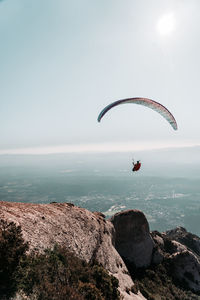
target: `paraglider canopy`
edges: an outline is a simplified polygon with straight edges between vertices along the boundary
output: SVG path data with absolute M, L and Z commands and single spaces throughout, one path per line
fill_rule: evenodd
M 121 100 L 116 101 L 110 104 L 103 109 L 100 113 L 98 117 L 98 122 L 100 122 L 103 116 L 111 109 L 116 106 L 123 104 L 130 103 L 137 104 L 141 105 L 146 106 L 156 111 L 166 119 L 170 124 L 174 130 L 177 130 L 177 125 L 176 121 L 174 117 L 169 111 L 168 109 L 161 104 L 155 101 L 148 98 L 142 98 L 136 97 L 138 98 L 129 98 Z

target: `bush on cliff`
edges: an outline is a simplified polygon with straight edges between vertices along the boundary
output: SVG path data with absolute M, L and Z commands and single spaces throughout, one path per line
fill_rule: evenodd
M 42 254 L 35 253 L 26 254 L 29 245 L 23 241 L 21 226 L 16 226 L 13 222 L 9 223 L 0 219 L 0 300 L 9 299 L 17 292 L 24 294 L 25 298 L 29 295 L 29 299 L 46 300 L 82 300 L 86 299 L 97 300 L 116 300 L 121 299 L 118 290 L 118 280 L 114 277 L 109 275 L 107 271 L 100 265 L 94 262 L 90 265 L 69 252 L 63 247 L 55 246 L 53 250 L 47 250 Z
M 170 265 L 166 259 L 162 264 L 156 265 L 152 265 L 148 268 L 144 268 L 138 269 L 133 265 L 129 262 L 127 262 L 127 265 L 132 278 L 136 286 L 147 299 L 152 300 L 175 300 L 195 300 L 200 299 L 200 297 L 187 289 L 186 286 L 180 285 L 180 283 L 174 281 L 172 272 L 171 271 Z
M 38 300 L 52 300 L 57 299 L 61 300 L 67 299 L 71 300 L 76 299 L 82 299 L 101 300 L 105 299 L 114 300 L 120 299 L 118 289 L 118 280 L 114 277 L 109 275 L 105 269 L 97 263 L 89 264 L 75 256 L 62 247 L 57 246 L 52 250 L 48 250 L 43 254 L 29 255 L 23 262 L 19 271 L 19 288 L 23 290 L 27 296 L 32 294 L 36 295 Z
M 1 219 L 0 222 L 0 299 L 3 299 L 5 294 L 8 296 L 12 296 L 15 292 L 17 288 L 15 278 L 17 268 L 21 260 L 28 248 L 28 244 L 24 242 L 22 235 L 21 228 L 20 226 L 16 226 L 13 222 L 9 223 Z

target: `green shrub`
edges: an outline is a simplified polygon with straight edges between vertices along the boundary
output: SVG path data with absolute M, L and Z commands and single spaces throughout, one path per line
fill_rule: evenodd
M 104 300 L 102 299 L 114 300 L 121 299 L 118 290 L 118 280 L 114 277 L 109 275 L 105 269 L 97 263 L 89 264 L 69 252 L 63 247 L 55 246 L 53 250 L 48 250 L 43 254 L 31 254 L 22 262 L 18 272 L 19 284 L 19 289 L 23 290 L 25 294 L 29 296 L 34 293 L 38 300 L 67 300 L 65 299 L 74 300 L 72 299 L 80 300 L 85 299 Z
M 16 290 L 16 285 L 15 276 L 17 268 L 21 260 L 28 248 L 28 244 L 24 242 L 22 235 L 21 228 L 20 226 L 16 226 L 13 222 L 9 223 L 1 219 L 0 222 L 0 292 L 1 300 L 5 296 L 8 298 L 13 295 Z

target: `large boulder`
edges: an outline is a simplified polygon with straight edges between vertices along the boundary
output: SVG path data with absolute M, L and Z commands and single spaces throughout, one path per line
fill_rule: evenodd
M 150 266 L 152 258 L 152 253 L 154 246 L 154 242 L 150 234 L 149 225 L 145 216 L 142 211 L 136 210 L 126 210 L 128 211 L 123 211 L 116 214 L 110 219 L 114 226 L 115 230 L 115 236 L 114 243 L 117 250 L 122 257 L 127 261 L 134 264 L 136 268 Z

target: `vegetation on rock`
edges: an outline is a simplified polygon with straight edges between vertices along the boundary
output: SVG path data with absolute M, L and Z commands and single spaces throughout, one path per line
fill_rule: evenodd
M 175 300 L 173 299 L 180 300 L 195 300 L 200 299 L 199 296 L 186 289 L 186 287 L 182 286 L 177 282 L 174 281 L 170 272 L 168 268 L 167 264 L 163 263 L 156 266 L 152 266 L 151 268 L 137 270 L 134 274 L 133 278 L 136 285 L 141 292 L 147 299 L 152 300 Z
M 89 264 L 70 253 L 63 247 L 55 246 L 53 250 L 47 250 L 42 254 L 32 254 L 27 256 L 25 260 L 22 261 L 18 273 L 19 283 L 19 287 L 28 295 L 34 294 L 38 300 L 51 300 L 57 299 L 61 300 L 67 299 L 71 300 L 76 299 L 90 299 L 99 300 L 108 299 L 110 300 L 119 299 L 118 284 L 118 280 L 114 277 L 109 275 L 103 267 L 97 263 Z
M 14 222 L 8 223 L 4 220 L 0 220 L 0 299 L 4 299 L 5 294 L 8 297 L 12 296 L 16 292 L 17 288 L 17 283 L 15 279 L 18 267 L 22 258 L 24 258 L 26 252 L 28 248 L 28 244 L 24 242 L 22 235 L 21 229 L 18 225 L 17 227 Z
M 22 235 L 21 228 L 13 223 L 8 223 L 2 220 L 0 222 L 0 299 L 10 299 L 18 290 L 31 299 L 44 300 L 60 300 L 64 299 L 75 300 L 85 300 L 83 299 L 99 300 L 110 299 L 108 300 L 120 299 L 120 295 L 118 289 L 118 280 L 112 276 L 100 265 L 96 262 L 90 264 L 80 259 L 68 251 L 63 247 L 55 246 L 53 250 L 47 249 L 43 254 L 35 253 L 31 253 L 27 254 L 28 246 L 23 240 Z

